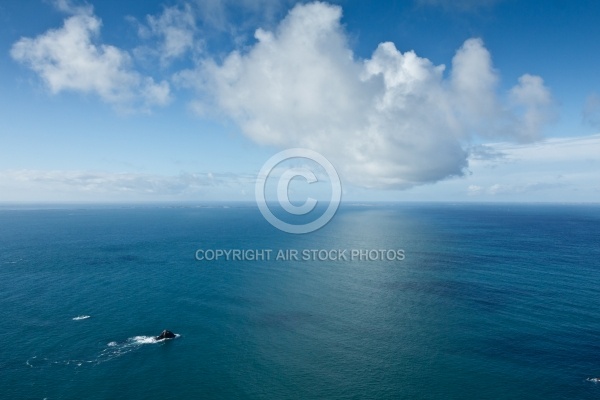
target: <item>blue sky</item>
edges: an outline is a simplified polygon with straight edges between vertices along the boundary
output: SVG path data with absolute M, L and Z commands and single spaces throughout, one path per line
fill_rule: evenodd
M 600 193 L 600 5 L 596 1 L 416 0 L 397 2 L 336 1 L 327 3 L 262 0 L 115 1 L 9 0 L 0 4 L 0 202 L 175 201 L 252 200 L 256 174 L 267 159 L 280 150 L 295 147 L 311 148 L 326 156 L 341 173 L 345 200 L 597 202 Z M 307 188 L 296 182 L 298 194 Z

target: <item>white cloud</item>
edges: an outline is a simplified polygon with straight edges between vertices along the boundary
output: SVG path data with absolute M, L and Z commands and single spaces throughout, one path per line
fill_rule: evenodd
M 160 58 L 164 66 L 173 60 L 181 57 L 189 51 L 199 51 L 201 44 L 201 40 L 196 37 L 198 30 L 196 23 L 196 17 L 190 4 L 184 4 L 181 6 L 165 7 L 162 13 L 157 16 L 148 15 L 146 18 L 147 25 L 139 25 L 139 33 L 142 38 L 149 39 L 153 37 L 158 38 L 159 41 L 156 46 L 148 47 L 143 47 L 139 50 L 146 53 L 152 53 Z
M 102 100 L 124 110 L 135 108 L 147 109 L 152 106 L 167 104 L 170 100 L 169 85 L 164 81 L 157 83 L 150 77 L 144 77 L 132 69 L 132 60 L 128 53 L 114 46 L 94 43 L 100 34 L 101 20 L 93 15 L 91 8 L 81 8 L 73 9 L 68 2 L 58 1 L 59 7 L 77 14 L 67 18 L 61 28 L 50 30 L 35 38 L 22 38 L 11 47 L 11 55 L 14 59 L 26 65 L 38 74 L 53 95 L 62 91 L 72 91 L 97 94 Z
M 467 190 L 470 194 L 474 186 L 479 188 L 478 193 L 500 198 L 521 199 L 535 199 L 544 201 L 584 201 L 597 200 L 600 195 L 600 135 L 566 138 L 555 138 L 536 143 L 522 144 L 500 143 L 485 145 L 492 152 L 503 156 L 492 158 L 472 158 L 470 167 L 473 172 L 470 176 Z
M 514 138 L 525 141 L 536 138 L 543 124 L 550 97 L 540 78 L 525 74 L 510 94 L 513 103 L 503 102 L 497 88 L 498 76 L 492 65 L 490 54 L 479 39 L 468 39 L 454 57 L 451 72 L 445 78 L 443 65 L 438 66 L 410 51 L 401 54 L 391 42 L 380 44 L 369 60 L 357 60 L 349 48 L 346 35 L 340 23 L 341 7 L 317 2 L 294 7 L 274 31 L 258 29 L 255 35 L 257 42 L 245 52 L 234 51 L 221 63 L 207 59 L 194 71 L 185 71 L 177 75 L 177 80 L 197 87 L 202 97 L 195 105 L 202 110 L 209 108 L 205 97 L 215 98 L 213 106 L 233 119 L 247 135 L 258 143 L 280 147 L 306 147 L 321 152 L 334 163 L 345 180 L 360 186 L 403 189 L 463 174 L 468 164 L 467 142 L 474 137 L 495 138 Z
M 93 12 L 93 7 L 88 4 L 76 5 L 70 0 L 53 0 L 52 3 L 56 9 L 62 12 L 69 14 L 84 14 L 91 15 Z
M 552 107 L 552 98 L 550 92 L 545 86 L 541 77 L 525 74 L 519 78 L 519 83 L 511 89 L 510 94 L 511 99 L 521 112 L 517 116 L 519 122 L 517 126 L 519 130 L 515 131 L 517 137 L 526 141 L 540 139 L 541 128 L 546 124 L 554 119 L 554 113 Z
M 532 183 L 528 183 L 523 185 L 507 183 L 509 184 L 495 184 L 488 188 L 487 193 L 494 196 L 509 195 L 530 195 L 534 192 L 542 192 L 555 189 L 561 189 L 569 186 L 568 184 L 561 182 L 536 182 Z
M 475 185 L 469 185 L 468 188 L 468 195 L 471 196 L 476 196 L 481 194 L 483 188 L 481 186 Z
M 125 18 L 135 26 L 142 43 L 133 49 L 132 54 L 137 62 L 151 70 L 158 60 L 163 73 L 177 62 L 182 64 L 197 60 L 207 54 L 222 54 L 234 48 L 243 48 L 251 39 L 256 26 L 272 26 L 278 17 L 290 6 L 294 4 L 294 0 L 189 0 L 180 2 L 172 6 L 164 6 L 160 13 L 146 16 L 142 21 L 130 16 Z
M 51 171 L 29 170 L 0 170 L 0 201 L 10 201 L 35 200 L 39 201 L 74 200 L 159 200 L 163 199 L 184 200 L 220 199 L 232 192 L 238 193 L 243 188 L 251 188 L 254 183 L 254 177 L 227 173 L 182 173 L 178 175 L 167 175 L 132 173 L 119 173 L 55 170 Z
M 401 193 L 392 191 L 363 189 L 348 185 L 344 187 L 344 198 L 348 201 L 380 200 L 451 201 L 584 202 L 598 202 L 600 198 L 600 135 L 549 139 L 538 143 L 516 144 L 506 142 L 487 144 L 482 152 L 470 157 L 470 174 L 458 179 L 447 180 L 434 185 L 419 186 Z M 235 174 L 219 172 L 183 173 L 176 175 L 125 172 L 119 173 L 80 171 L 0 170 L 0 202 L 16 201 L 143 201 L 172 200 L 253 200 L 256 174 Z M 310 188 L 310 195 L 314 197 L 314 188 Z M 302 201 L 306 199 L 305 193 L 301 192 Z M 297 189 L 304 190 L 300 184 Z
M 228 32 L 235 36 L 240 34 L 251 25 L 256 26 L 256 23 L 269 24 L 279 13 L 282 9 L 297 2 L 293 0 L 195 0 L 191 2 L 197 11 L 198 17 L 206 27 L 224 32 Z M 243 21 L 239 21 L 239 15 L 234 15 L 241 12 L 244 16 Z
M 469 173 L 460 178 L 446 180 L 435 185 L 424 185 L 402 192 L 375 190 L 367 190 L 361 191 L 356 188 L 347 188 L 352 192 L 344 196 L 346 200 L 352 199 L 361 200 L 367 199 L 393 201 L 441 201 L 510 202 L 590 202 L 599 203 L 600 195 L 600 135 L 554 138 L 534 143 L 489 143 L 484 146 L 476 146 L 469 157 Z
M 533 164 L 539 165 L 543 163 L 549 166 L 560 164 L 568 165 L 571 161 L 590 162 L 600 160 L 600 135 L 591 135 L 587 136 L 564 138 L 551 138 L 540 142 L 527 144 L 499 143 L 490 143 L 486 145 L 490 152 L 501 155 L 501 157 L 494 158 L 486 160 L 473 160 L 472 163 L 483 165 L 492 166 L 498 163 L 508 163 Z
M 226 48 L 244 47 L 256 26 L 271 26 L 277 17 L 289 6 L 293 4 L 294 0 L 189 0 L 174 6 L 165 6 L 162 12 L 156 15 L 147 15 L 144 21 L 139 21 L 132 17 L 127 18 L 137 27 L 139 36 L 147 43 L 136 48 L 133 53 L 138 59 L 146 61 L 159 58 L 162 67 L 168 67 L 172 61 L 179 59 L 191 52 L 191 59 L 197 59 L 201 54 L 213 50 L 220 53 Z
M 477 133 L 481 135 L 492 136 L 498 132 L 499 126 L 490 126 L 490 122 L 496 122 L 502 110 L 499 100 L 494 94 L 499 80 L 497 73 L 493 68 L 490 52 L 484 47 L 482 40 L 478 39 L 471 39 L 466 41 L 453 58 L 450 84 L 452 89 L 452 96 L 457 106 L 455 112 L 463 119 L 470 122 Z

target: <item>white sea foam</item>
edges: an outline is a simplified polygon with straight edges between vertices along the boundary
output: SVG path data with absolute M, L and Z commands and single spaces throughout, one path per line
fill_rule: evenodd
M 33 368 L 42 368 L 52 364 L 52 361 L 47 358 L 43 357 L 34 356 L 28 359 L 27 359 L 25 363 L 28 367 Z
M 129 342 L 136 344 L 153 344 L 158 342 L 154 336 L 135 336 L 133 337 L 128 339 L 128 343 Z
M 587 382 L 588 381 L 595 383 L 600 383 L 600 378 L 587 378 Z
M 81 320 L 84 320 L 90 318 L 90 316 L 88 315 L 80 315 L 71 319 L 75 321 Z
M 163 339 L 157 340 L 156 337 L 152 336 L 134 336 L 136 337 L 129 338 L 128 341 L 133 343 L 142 345 L 145 344 L 151 344 L 160 343 L 170 339 Z M 175 338 L 177 338 L 181 336 L 179 334 L 175 334 Z
M 96 360 L 96 363 L 100 363 L 105 362 L 136 350 L 145 345 L 161 343 L 168 339 L 157 340 L 155 336 L 134 336 L 129 338 L 124 342 L 120 342 L 112 341 L 108 343 L 106 348 L 100 353 Z M 180 337 L 180 334 L 175 334 L 176 338 Z
M 15 264 L 19 263 L 24 260 L 21 258 L 14 260 L 5 260 L 1 263 L 6 264 Z

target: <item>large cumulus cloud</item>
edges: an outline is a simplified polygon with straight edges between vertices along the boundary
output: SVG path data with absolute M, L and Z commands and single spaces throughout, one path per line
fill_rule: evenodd
M 306 147 L 321 152 L 337 166 L 345 180 L 364 187 L 403 189 L 462 175 L 468 166 L 468 142 L 479 139 L 508 139 L 524 142 L 539 139 L 542 126 L 551 118 L 551 95 L 540 77 L 524 74 L 508 93 L 499 93 L 499 78 L 482 40 L 475 38 L 467 40 L 457 51 L 449 71 L 442 65 L 436 65 L 411 51 L 401 52 L 390 42 L 380 44 L 369 59 L 361 60 L 354 56 L 341 23 L 342 9 L 337 6 L 318 2 L 294 7 L 273 32 L 259 29 L 255 33 L 256 43 L 243 51 L 233 51 L 221 61 L 206 59 L 195 69 L 178 73 L 177 81 L 196 86 L 201 95 L 197 109 L 215 107 L 236 122 L 247 136 L 259 143 L 279 147 Z

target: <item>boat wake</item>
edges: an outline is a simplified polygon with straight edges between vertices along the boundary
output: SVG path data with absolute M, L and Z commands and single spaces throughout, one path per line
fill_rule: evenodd
M 123 342 L 111 341 L 94 357 L 89 359 L 73 359 L 53 361 L 47 358 L 43 358 L 35 356 L 28 359 L 25 364 L 31 368 L 42 368 L 52 366 L 73 366 L 77 368 L 87 365 L 98 365 L 115 359 L 137 350 L 146 345 L 161 344 L 171 339 L 163 339 L 157 340 L 155 336 L 134 336 Z M 176 334 L 174 338 L 178 338 L 182 335 Z
M 600 383 L 600 378 L 587 378 L 586 380 L 590 382 L 596 383 Z

